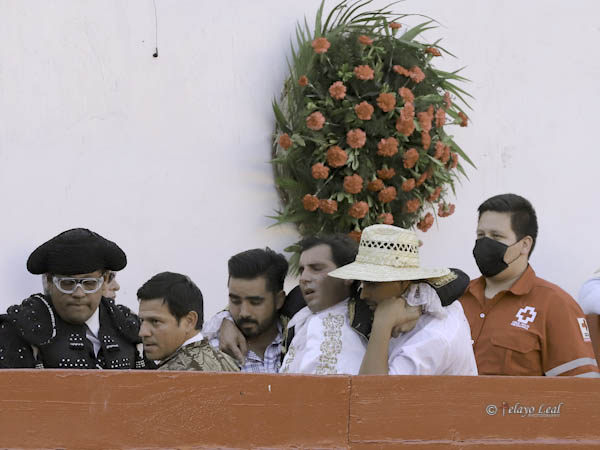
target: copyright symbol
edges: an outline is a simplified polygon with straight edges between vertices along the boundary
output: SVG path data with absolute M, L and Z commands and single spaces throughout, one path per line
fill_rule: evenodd
M 496 405 L 488 405 L 486 408 L 486 413 L 491 416 L 495 415 L 498 411 L 498 409 Z

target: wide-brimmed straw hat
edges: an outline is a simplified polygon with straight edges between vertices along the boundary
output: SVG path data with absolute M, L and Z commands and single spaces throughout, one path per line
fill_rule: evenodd
M 384 282 L 426 279 L 440 277 L 450 273 L 449 268 L 426 268 L 420 267 L 418 238 L 416 232 L 389 225 L 372 225 L 363 230 L 355 262 L 341 267 L 329 273 L 329 276 L 337 278 L 363 281 Z

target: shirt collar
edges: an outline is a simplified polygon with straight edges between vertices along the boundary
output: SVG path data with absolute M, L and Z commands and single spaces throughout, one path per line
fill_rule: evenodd
M 520 277 L 511 287 L 509 291 L 515 295 L 524 295 L 530 292 L 534 285 L 534 281 L 536 277 L 535 273 L 531 266 L 528 264 L 527 268 Z
M 533 287 L 536 276 L 534 271 L 529 264 L 526 269 L 516 282 L 507 290 L 515 295 L 524 295 L 529 293 Z M 475 298 L 484 299 L 485 295 L 484 293 L 485 287 L 485 278 L 482 276 L 470 283 L 467 289 Z
M 184 342 L 180 348 L 192 343 L 201 341 L 204 337 L 201 332 L 197 332 L 199 333 L 194 336 L 193 336 Z
M 92 315 L 85 323 L 91 333 L 96 337 L 98 336 L 100 324 L 99 323 L 99 306 Z

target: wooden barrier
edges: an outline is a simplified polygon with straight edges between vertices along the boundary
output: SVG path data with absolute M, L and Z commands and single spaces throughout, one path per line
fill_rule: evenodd
M 299 448 L 475 448 L 483 445 L 487 448 L 536 448 L 550 444 L 555 448 L 597 448 L 600 444 L 600 383 L 597 379 L 518 377 L 307 376 L 128 371 L 0 370 L 0 447 L 27 448 L 101 449 L 110 448 Z

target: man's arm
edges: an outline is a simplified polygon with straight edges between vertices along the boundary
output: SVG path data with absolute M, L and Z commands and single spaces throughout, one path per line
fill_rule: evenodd
M 248 352 L 248 345 L 245 337 L 232 320 L 223 320 L 219 332 L 219 349 L 236 360 L 243 366 Z
M 236 360 L 243 366 L 248 349 L 246 340 L 244 336 L 234 323 L 231 315 L 228 310 L 222 310 L 206 322 L 202 330 L 203 335 L 208 339 L 211 346 L 217 348 L 230 356 Z
M 546 376 L 562 376 L 599 377 L 598 368 L 593 349 L 585 316 L 578 304 L 567 294 L 567 293 L 557 296 L 548 312 L 548 318 L 546 322 L 546 338 L 542 345 L 542 357 L 543 369 Z
M 361 365 L 359 374 L 389 374 L 389 342 L 393 335 L 397 335 L 401 332 L 413 328 L 420 315 L 420 308 L 407 306 L 405 299 L 399 297 L 395 297 L 384 300 L 377 305 L 373 325 L 366 352 Z

